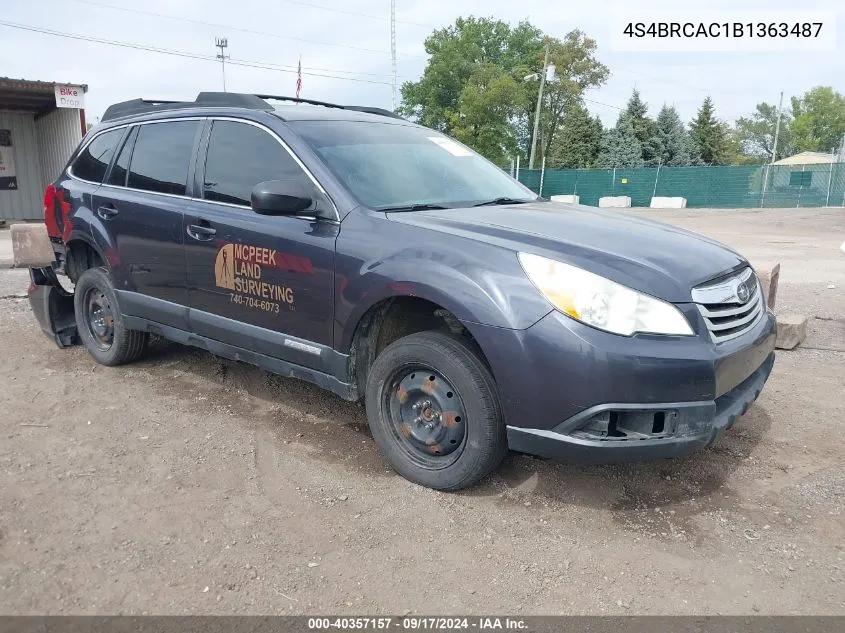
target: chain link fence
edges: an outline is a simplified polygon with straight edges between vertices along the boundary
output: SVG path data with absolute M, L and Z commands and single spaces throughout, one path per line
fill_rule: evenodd
M 845 162 L 815 165 L 712 166 L 614 169 L 519 170 L 518 177 L 519 181 L 544 197 L 555 195 L 578 195 L 582 204 L 597 206 L 599 198 L 606 196 L 630 196 L 633 207 L 649 207 L 652 196 L 685 197 L 689 207 L 732 208 L 757 208 L 845 206 Z

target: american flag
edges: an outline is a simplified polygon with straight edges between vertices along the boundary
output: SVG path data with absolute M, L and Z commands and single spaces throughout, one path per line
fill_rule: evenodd
M 301 64 L 301 56 L 298 63 L 297 75 L 296 86 L 296 99 L 300 98 L 300 94 L 302 85 Z

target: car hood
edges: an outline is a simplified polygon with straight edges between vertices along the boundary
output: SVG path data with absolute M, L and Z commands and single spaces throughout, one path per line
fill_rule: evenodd
M 585 269 L 645 293 L 676 303 L 691 302 L 691 288 L 713 278 L 747 265 L 746 260 L 729 248 L 709 238 L 686 230 L 627 214 L 583 206 L 540 201 L 522 204 L 395 213 L 387 214 L 391 220 L 484 242 L 516 252 L 526 252 L 553 258 Z

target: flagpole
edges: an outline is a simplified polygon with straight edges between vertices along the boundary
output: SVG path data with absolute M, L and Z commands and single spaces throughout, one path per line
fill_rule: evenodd
M 301 54 L 299 58 L 297 70 L 296 91 L 296 98 L 299 99 L 300 97 L 302 83 L 301 62 Z

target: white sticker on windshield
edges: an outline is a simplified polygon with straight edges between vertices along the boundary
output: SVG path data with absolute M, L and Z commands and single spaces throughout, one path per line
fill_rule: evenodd
M 458 143 L 446 137 L 432 136 L 427 138 L 444 149 L 454 156 L 472 156 L 472 152 Z

